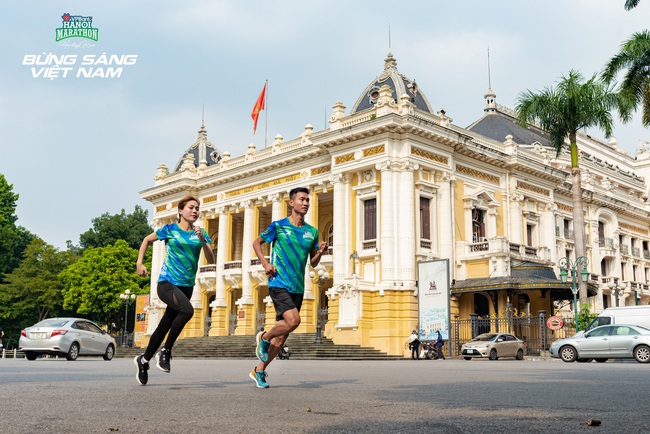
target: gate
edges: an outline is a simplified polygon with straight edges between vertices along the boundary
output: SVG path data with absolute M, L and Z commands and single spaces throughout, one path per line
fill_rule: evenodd
M 486 317 L 482 318 L 475 314 L 471 314 L 469 320 L 459 320 L 456 314 L 451 324 L 452 354 L 460 355 L 462 345 L 480 334 L 487 333 L 507 333 L 512 334 L 527 342 L 529 355 L 539 355 L 544 351 L 548 351 L 552 343 L 556 340 L 575 335 L 574 321 L 572 317 L 564 318 L 564 327 L 558 330 L 550 330 L 546 324 L 546 311 L 541 310 L 537 316 L 528 315 L 524 316 L 514 316 L 510 311 L 506 317 Z

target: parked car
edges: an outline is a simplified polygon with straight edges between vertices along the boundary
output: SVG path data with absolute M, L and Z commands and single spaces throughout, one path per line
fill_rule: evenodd
M 92 356 L 101 355 L 106 360 L 111 360 L 115 354 L 116 343 L 114 338 L 101 329 L 94 323 L 86 319 L 74 318 L 52 318 L 41 321 L 36 324 L 21 331 L 21 336 L 19 340 L 19 350 L 24 352 L 27 360 L 34 360 L 40 355 L 44 354 L 65 356 L 67 360 L 74 361 L 79 356 Z
M 559 358 L 565 362 L 589 362 L 593 360 L 602 363 L 611 358 L 633 358 L 642 363 L 650 363 L 650 329 L 640 326 L 623 324 L 599 326 L 587 331 L 587 332 L 553 342 L 550 348 L 550 357 Z
M 500 357 L 513 357 L 518 360 L 522 360 L 527 350 L 526 343 L 522 340 L 511 334 L 503 333 L 485 333 L 475 337 L 470 341 L 462 345 L 461 352 L 465 360 L 470 360 L 474 357 L 488 358 L 491 360 L 496 360 Z

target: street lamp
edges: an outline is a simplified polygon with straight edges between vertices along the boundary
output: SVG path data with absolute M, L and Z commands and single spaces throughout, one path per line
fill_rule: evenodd
M 624 282 L 618 283 L 618 281 L 615 282 L 613 278 L 608 282 L 607 286 L 609 287 L 610 291 L 614 291 L 615 295 L 616 308 L 617 307 L 619 306 L 619 291 L 624 291 L 626 287 L 626 285 Z
M 568 280 L 568 272 L 571 271 L 572 286 L 572 290 L 574 302 L 574 309 L 575 329 L 578 333 L 578 320 L 577 297 L 578 292 L 577 279 L 578 272 L 577 271 L 578 267 L 581 267 L 580 276 L 580 280 L 585 283 L 589 281 L 589 273 L 587 269 L 589 262 L 588 258 L 584 256 L 580 256 L 573 262 L 567 257 L 562 258 L 558 261 L 558 265 L 561 269 L 560 274 L 560 279 L 562 283 L 566 283 Z
M 125 308 L 125 317 L 122 338 L 122 347 L 126 347 L 128 344 L 127 334 L 128 312 L 128 306 L 131 300 L 136 298 L 136 294 L 131 294 L 129 289 L 126 290 L 118 296 L 124 300 Z
M 314 283 L 318 284 L 317 314 L 316 337 L 313 344 L 322 344 L 322 340 L 321 301 L 321 290 L 322 284 L 330 278 L 330 276 L 328 272 L 322 268 L 318 268 L 316 273 L 310 270 L 309 275 Z

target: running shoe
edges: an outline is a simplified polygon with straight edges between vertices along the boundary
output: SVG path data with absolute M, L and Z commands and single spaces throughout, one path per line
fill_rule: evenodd
M 171 350 L 163 347 L 160 351 L 156 354 L 157 364 L 156 363 L 157 368 L 166 373 L 170 373 L 170 361 L 172 357 Z
M 143 363 L 142 361 L 143 355 L 139 355 L 134 358 L 134 363 L 137 368 L 136 378 L 139 384 L 146 385 L 148 381 L 148 377 L 149 363 Z
M 263 339 L 262 337 L 264 333 L 263 330 L 256 335 L 256 354 L 259 360 L 263 362 L 268 362 L 268 353 L 270 345 L 270 341 Z
M 255 381 L 257 387 L 260 388 L 269 388 L 269 384 L 266 381 L 267 373 L 264 371 L 256 371 L 256 367 L 254 367 L 254 369 L 249 373 L 249 377 L 254 381 Z

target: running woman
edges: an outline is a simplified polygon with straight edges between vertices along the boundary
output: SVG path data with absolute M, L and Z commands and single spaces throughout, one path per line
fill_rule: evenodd
M 264 269 L 268 279 L 269 294 L 276 310 L 276 324 L 268 332 L 260 331 L 256 337 L 256 353 L 261 362 L 250 372 L 249 376 L 259 388 L 268 388 L 266 369 L 271 362 L 279 353 L 290 333 L 301 324 L 300 311 L 303 298 L 306 262 L 309 256 L 311 266 L 316 267 L 327 248 L 327 242 L 318 243 L 318 230 L 303 220 L 310 206 L 309 189 L 302 187 L 291 189 L 289 204 L 291 215 L 286 218 L 272 222 L 268 227 L 253 243 L 253 248 Z M 265 257 L 261 246 L 265 242 L 272 245 L 270 263 Z
M 156 329 L 153 333 L 144 354 L 134 357 L 134 363 L 137 368 L 136 380 L 142 385 L 147 385 L 148 379 L 149 363 L 156 354 L 157 367 L 164 372 L 169 373 L 172 347 L 186 324 L 193 317 L 194 309 L 190 302 L 194 286 L 200 254 L 202 250 L 209 264 L 215 262 L 214 254 L 210 247 L 212 241 L 205 230 L 194 225 L 199 216 L 199 202 L 195 197 L 187 196 L 178 202 L 178 222 L 166 225 L 144 238 L 140 248 L 137 263 L 137 273 L 141 276 L 147 276 L 148 272 L 143 263 L 145 253 L 149 245 L 155 241 L 165 241 L 167 254 L 159 277 L 157 289 L 158 297 L 167 305 L 165 312 Z M 167 334 L 167 338 L 159 353 L 155 354 L 165 338 Z

